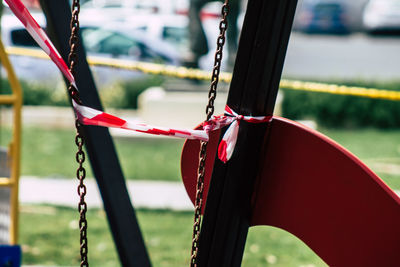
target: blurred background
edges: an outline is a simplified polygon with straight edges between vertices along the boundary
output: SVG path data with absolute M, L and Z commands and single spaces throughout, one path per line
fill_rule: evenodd
M 50 61 L 8 51 L 11 62 L 22 85 L 24 93 L 20 201 L 20 243 L 22 247 L 24 265 L 47 266 L 76 266 L 78 261 L 78 213 L 74 210 L 78 199 L 74 189 L 75 155 L 73 114 L 68 102 L 65 85 L 60 73 Z M 400 91 L 400 0 L 299 0 L 283 72 L 283 78 Z M 89 57 L 134 62 L 165 64 L 177 67 L 196 67 L 210 72 L 213 64 L 222 3 L 218 1 L 207 2 L 198 9 L 198 16 L 204 31 L 204 39 L 199 29 L 190 31 L 193 20 L 190 0 L 81 0 L 80 24 L 83 43 Z M 188 266 L 192 224 L 192 208 L 180 181 L 180 153 L 184 141 L 149 136 L 125 131 L 111 129 L 119 157 L 149 252 L 155 266 Z M 394 190 L 400 190 L 400 103 L 395 101 L 292 90 L 281 87 L 275 114 L 299 121 L 324 133 L 351 151 L 368 165 Z M 133 121 L 168 127 L 192 128 L 204 120 L 209 82 L 198 79 L 185 79 L 103 66 L 91 66 L 101 99 L 107 111 Z M 314 253 L 295 237 L 279 229 L 258 227 L 250 230 L 243 266 L 326 266 Z M 94 266 L 120 266 L 92 173 L 89 169 L 89 224 L 90 260 Z M 1 37 L 6 48 L 40 49 L 5 5 L 1 21 Z M 239 34 L 231 34 L 224 52 L 223 71 L 232 71 L 247 1 L 239 1 L 234 23 L 228 26 Z M 6 146 L 11 138 L 12 109 L 3 106 L 0 111 L 0 143 Z M 26 5 L 40 25 L 45 28 L 46 22 L 37 0 L 24 0 Z M 216 104 L 218 114 L 223 112 L 229 85 L 221 82 Z M 3 68 L 1 84 L 2 94 L 9 92 L 10 86 Z

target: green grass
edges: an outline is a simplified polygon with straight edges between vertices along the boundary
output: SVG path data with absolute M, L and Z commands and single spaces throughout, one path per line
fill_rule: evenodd
M 357 156 L 365 160 L 369 159 L 390 158 L 396 158 L 400 160 L 400 130 L 383 130 L 373 129 L 351 130 L 323 129 L 320 131 L 330 137 L 345 147 Z
M 144 139 L 121 138 L 123 139 L 116 139 L 115 142 L 121 164 L 125 174 L 128 179 L 156 180 L 177 181 L 181 181 L 180 168 L 180 158 L 184 141 L 185 140 L 172 138 L 164 139 L 154 139 L 148 138 Z
M 308 267 L 327 266 L 316 254 L 301 241 L 292 235 L 285 231 L 277 228 L 262 226 L 250 228 L 250 231 L 246 243 L 245 253 L 242 266 L 271 266 L 288 267 L 292 266 L 301 267 Z
M 376 163 L 393 164 L 400 169 L 400 130 L 386 130 L 370 129 L 354 130 L 322 129 L 321 132 L 325 134 L 346 148 L 358 157 L 373 170 L 393 189 L 400 189 L 400 173 L 397 172 L 393 173 L 381 170 L 383 168 L 376 167 Z
M 23 251 L 23 264 L 39 265 L 77 266 L 79 260 L 78 256 L 79 238 L 77 226 L 77 212 L 73 209 L 48 206 L 23 206 L 21 210 L 20 241 Z M 137 215 L 153 266 L 188 266 L 189 258 L 193 216 L 191 212 L 183 212 L 148 210 L 138 210 Z M 326 266 L 312 251 L 296 238 L 281 230 L 270 227 L 257 227 L 250 230 L 244 256 L 243 266 Z M 100 210 L 90 210 L 88 214 L 89 260 L 91 266 L 120 266 L 108 227 L 104 212 Z
M 76 165 L 75 159 L 76 147 L 74 141 L 75 135 L 74 130 L 51 129 L 45 129 L 25 127 L 23 130 L 22 141 L 22 145 L 21 174 L 43 177 L 71 177 L 75 175 Z M 180 156 L 184 140 L 180 139 L 128 138 L 119 138 L 114 140 L 117 150 L 120 162 L 123 168 L 124 174 L 127 179 L 180 181 Z M 11 132 L 6 129 L 2 129 L 1 134 L 1 143 L 6 145 Z M 89 178 L 93 176 L 89 163 L 86 163 Z
M 66 208 L 59 208 L 48 206 L 22 206 L 20 216 L 20 243 L 23 253 L 23 264 L 33 265 L 68 266 L 78 266 L 79 258 L 78 252 L 79 248 L 78 215 L 74 210 Z M 106 225 L 105 219 L 102 211 L 95 211 L 93 210 L 88 213 L 90 242 L 90 252 L 97 260 L 92 266 L 116 266 L 116 252 Z M 104 262 L 105 265 L 99 264 Z

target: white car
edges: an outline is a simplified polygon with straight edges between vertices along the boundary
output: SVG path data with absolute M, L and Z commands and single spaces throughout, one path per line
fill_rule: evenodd
M 363 18 L 363 25 L 365 30 L 370 33 L 385 32 L 393 31 L 400 32 L 400 0 L 370 0 L 367 4 L 364 11 Z
M 162 40 L 172 45 L 181 55 L 186 52 L 189 48 L 189 37 L 188 26 L 189 20 L 187 16 L 181 15 L 166 15 L 155 14 L 151 15 L 138 15 L 129 17 L 126 22 L 132 28 L 142 31 L 151 38 Z
M 42 84 L 46 86 L 53 86 L 62 82 L 61 75 L 55 65 L 51 61 L 27 57 L 10 55 L 10 60 L 18 78 L 22 80 L 36 84 Z M 39 49 L 35 41 L 27 33 L 20 21 L 12 14 L 8 15 L 3 15 L 1 18 L 1 34 L 3 43 L 5 47 L 11 46 L 31 48 L 33 47 Z M 36 13 L 31 14 L 41 26 L 45 22 L 42 14 Z
M 188 12 L 189 4 L 189 0 L 173 0 L 169 1 L 161 0 L 93 0 L 82 5 L 80 19 L 85 22 L 100 23 L 103 25 L 117 23 L 123 23 L 132 30 L 142 30 L 151 38 L 162 40 L 173 46 L 179 54 L 183 57 L 189 52 L 189 31 L 188 27 L 189 23 Z M 209 47 L 209 53 L 200 59 L 200 68 L 208 70 L 212 68 L 219 29 L 220 15 L 222 3 L 218 1 L 207 3 L 202 10 L 201 16 Z
M 91 56 L 112 57 L 116 58 L 140 61 L 155 62 L 177 65 L 179 64 L 179 54 L 174 47 L 163 41 L 155 38 L 151 38 L 141 32 L 134 32 L 120 24 L 113 23 L 100 27 L 95 24 L 81 22 L 81 33 L 88 55 Z M 61 75 L 53 63 L 49 60 L 39 59 L 20 56 L 11 56 L 10 58 L 17 75 L 21 79 L 32 83 L 41 84 L 54 87 L 55 84 L 62 83 Z M 2 39 L 5 46 L 13 46 L 40 49 L 24 28 L 21 22 L 13 15 L 3 15 L 1 19 L 2 33 Z M 92 67 L 92 71 L 96 81 L 100 88 L 105 87 L 119 80 L 125 80 L 134 79 L 144 74 L 125 70 L 119 70 L 103 67 Z M 42 25 L 44 24 L 44 18 L 42 14 L 34 14 L 35 19 Z
M 170 1 L 162 0 L 93 0 L 82 4 L 81 9 L 82 12 L 86 12 L 92 10 L 100 10 L 108 14 L 113 14 L 115 10 L 122 12 L 119 19 L 123 19 L 134 14 L 179 14 L 188 8 L 189 4 L 189 0 L 168 0 Z

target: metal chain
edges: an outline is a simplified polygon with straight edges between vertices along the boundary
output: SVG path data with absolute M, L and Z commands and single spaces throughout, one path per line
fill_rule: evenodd
M 206 153 L 208 142 L 201 141 L 201 145 L 200 149 L 199 158 L 198 174 L 196 186 L 195 208 L 194 215 L 194 219 L 190 265 L 192 267 L 197 267 L 197 260 L 199 244 L 199 239 L 201 228 L 201 223 L 202 217 L 201 213 L 203 208 L 203 199 L 204 183 L 205 171 Z M 225 33 L 228 26 L 227 17 L 229 10 L 228 0 L 225 0 L 221 10 L 222 17 L 219 26 L 220 33 L 217 39 L 217 46 L 214 61 L 214 65 L 212 73 L 210 90 L 208 96 L 208 104 L 206 107 L 207 121 L 210 120 L 214 112 L 214 103 L 216 96 L 222 58 L 223 47 L 225 43 Z
M 86 189 L 84 182 L 86 175 L 86 171 L 83 165 L 85 158 L 85 153 L 83 149 L 84 143 L 83 135 L 81 134 L 82 126 L 76 117 L 75 123 L 76 131 L 75 143 L 78 149 L 76 153 L 76 162 L 79 164 L 76 172 L 76 176 L 79 181 L 79 184 L 77 188 L 77 192 L 80 198 L 78 205 L 78 209 L 80 216 L 79 220 L 80 238 L 80 254 L 81 260 L 80 267 L 88 267 L 88 251 L 87 228 L 87 218 L 86 220 L 87 205 L 85 201 Z M 79 30 L 79 19 L 80 5 L 79 0 L 73 0 L 72 5 L 72 16 L 70 24 L 71 34 L 69 41 L 70 51 L 68 58 L 71 73 L 75 76 L 75 68 L 78 62 L 77 49 L 79 42 L 79 38 L 78 34 Z M 81 102 L 78 90 L 70 83 L 68 90 L 72 99 L 81 104 Z

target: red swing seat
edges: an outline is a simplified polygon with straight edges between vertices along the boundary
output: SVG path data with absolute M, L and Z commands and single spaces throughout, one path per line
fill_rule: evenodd
M 261 167 L 257 185 L 254 191 L 252 225 L 270 225 L 286 230 L 299 238 L 305 243 L 330 266 L 386 266 L 400 266 L 400 199 L 384 182 L 356 157 L 338 144 L 318 132 L 286 119 L 274 117 L 267 134 L 266 148 L 261 158 Z M 190 198 L 194 199 L 199 146 L 199 142 L 190 140 L 186 142 L 182 156 L 182 177 Z M 219 133 L 214 133 L 211 137 L 207 153 L 215 156 Z M 207 193 L 214 157 L 207 158 L 207 166 L 205 188 L 205 198 Z

